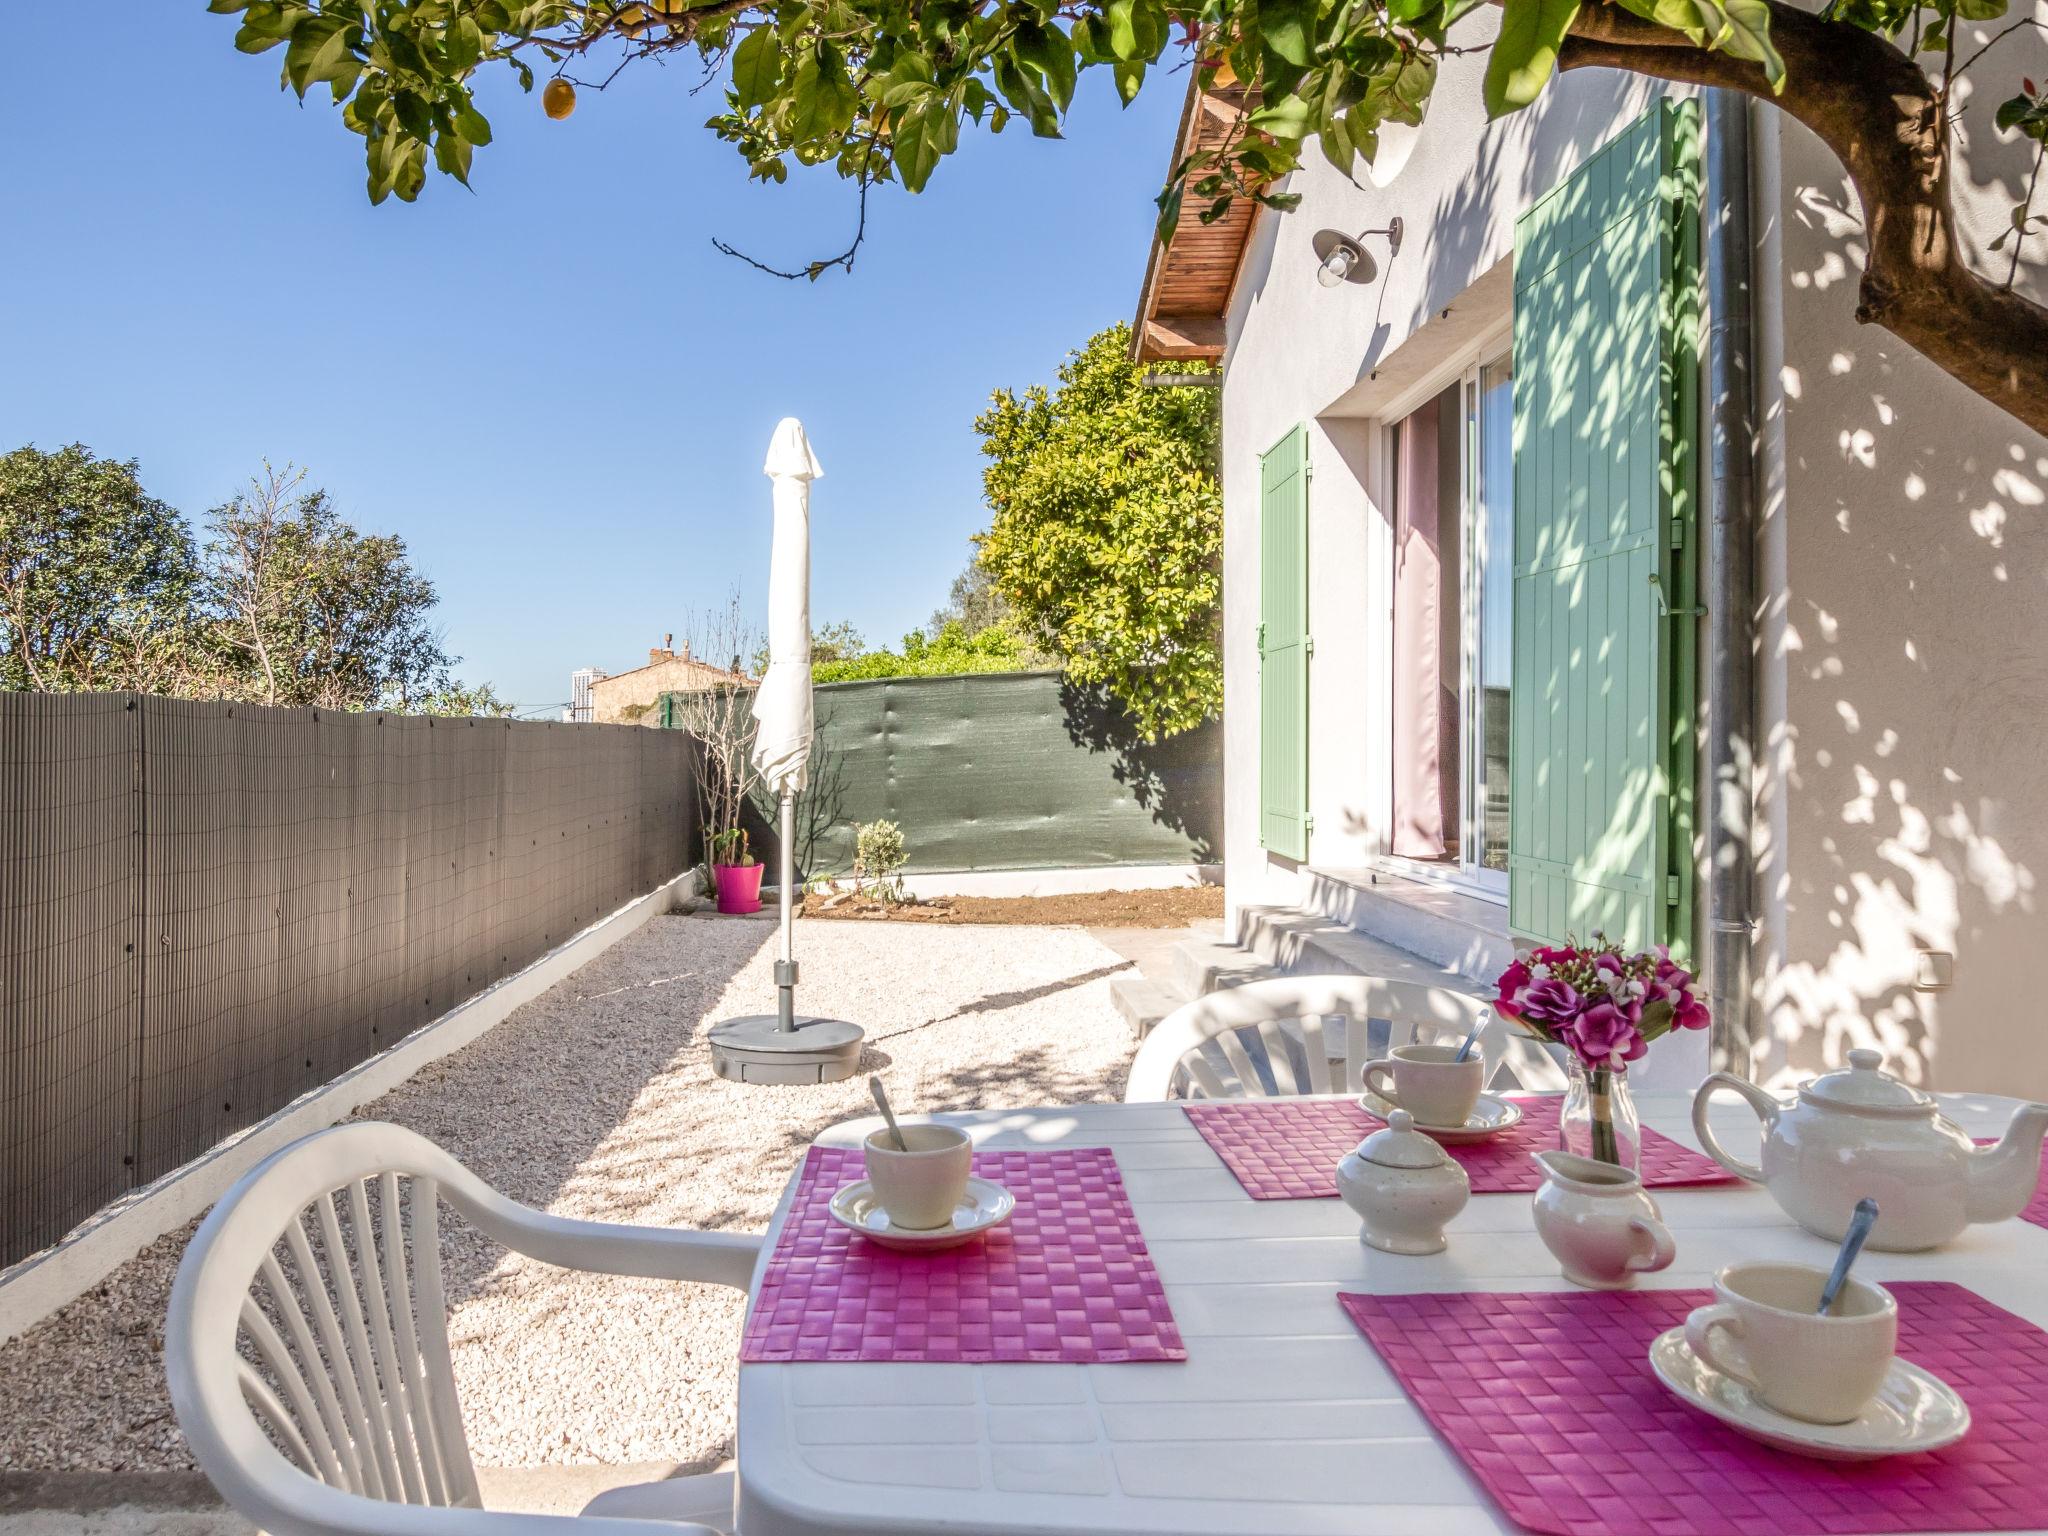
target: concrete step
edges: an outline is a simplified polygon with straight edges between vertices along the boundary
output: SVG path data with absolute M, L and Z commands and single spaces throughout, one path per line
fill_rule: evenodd
M 1475 984 L 1490 984 L 1511 961 L 1514 949 L 1503 906 L 1457 890 L 1373 869 L 1312 869 L 1306 909 L 1335 924 L 1410 953 Z
M 1239 913 L 1239 933 L 1242 947 L 1275 973 L 1300 974 L 1353 973 L 1448 987 L 1477 996 L 1483 994 L 1479 984 L 1417 954 L 1314 913 L 1284 907 L 1247 907 Z
M 1134 1038 L 1142 1041 L 1160 1020 L 1183 1004 L 1188 999 L 1141 975 L 1112 978 L 1110 989 L 1113 1004 L 1131 1028 Z
M 1266 961 L 1236 944 L 1220 938 L 1195 937 L 1181 941 L 1174 946 L 1169 973 L 1169 986 L 1184 999 L 1205 995 L 1213 991 L 1264 978 L 1274 973 Z

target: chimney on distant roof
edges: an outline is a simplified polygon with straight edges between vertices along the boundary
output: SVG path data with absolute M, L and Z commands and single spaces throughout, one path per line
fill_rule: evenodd
M 654 665 L 675 660 L 677 655 L 672 648 L 673 636 L 672 632 L 664 636 L 664 644 L 660 647 L 650 648 L 648 665 Z

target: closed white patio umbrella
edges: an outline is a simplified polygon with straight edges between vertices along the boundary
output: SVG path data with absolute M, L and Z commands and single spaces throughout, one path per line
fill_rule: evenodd
M 753 760 L 779 803 L 779 958 L 775 969 L 779 1005 L 776 1015 L 750 1015 L 724 1021 L 710 1031 L 715 1071 L 729 1079 L 757 1082 L 833 1082 L 851 1075 L 857 1064 L 863 1031 L 845 1020 L 796 1017 L 793 995 L 799 972 L 793 954 L 794 797 L 804 786 L 812 742 L 813 722 L 809 606 L 809 485 L 823 475 L 799 420 L 785 417 L 776 428 L 763 469 L 772 482 L 773 524 L 769 594 L 769 666 L 756 694 Z
M 755 698 L 757 732 L 752 757 L 769 788 L 787 803 L 788 795 L 802 788 L 810 752 L 813 723 L 809 604 L 809 499 L 811 483 L 823 475 L 799 420 L 787 417 L 776 427 L 763 470 L 772 481 L 773 521 L 768 627 L 769 666 Z

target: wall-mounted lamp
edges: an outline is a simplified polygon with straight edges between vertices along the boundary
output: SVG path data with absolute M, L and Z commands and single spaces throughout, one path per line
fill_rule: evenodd
M 1403 234 L 1403 220 L 1395 216 L 1386 229 L 1364 230 L 1354 237 L 1335 229 L 1320 229 L 1313 238 L 1312 247 L 1319 260 L 1317 280 L 1322 286 L 1333 288 L 1347 282 L 1363 284 L 1371 282 L 1378 274 L 1377 264 L 1361 243 L 1370 235 L 1384 235 L 1389 240 L 1389 257 L 1399 254 Z

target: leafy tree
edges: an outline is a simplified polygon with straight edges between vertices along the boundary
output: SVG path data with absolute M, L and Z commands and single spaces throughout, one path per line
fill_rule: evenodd
M 729 79 L 724 106 L 706 125 L 737 148 L 756 178 L 783 182 L 790 164 L 830 165 L 861 188 L 862 220 L 847 251 L 777 274 L 815 278 L 834 265 L 850 270 L 865 228 L 866 189 L 884 181 L 921 191 L 970 123 L 999 132 L 1016 117 L 1041 136 L 1058 136 L 1082 72 L 1104 68 L 1127 104 L 1152 75 L 1175 80 L 1183 59 L 1256 96 L 1257 107 L 1218 148 L 1178 163 L 1160 197 L 1160 234 L 1168 239 L 1189 196 L 1213 219 L 1241 196 L 1284 209 L 1297 199 L 1278 187 L 1312 140 L 1346 174 L 1375 155 L 1384 124 L 1421 122 L 1445 56 L 1472 48 L 1449 35 L 1478 0 L 982 0 L 267 0 L 210 0 L 209 10 L 241 16 L 235 46 L 250 54 L 283 48 L 282 80 L 301 97 L 322 86 L 365 143 L 370 199 L 417 197 L 428 163 L 467 184 L 473 151 L 493 136 L 472 95 L 478 70 L 502 64 L 530 90 L 542 71 L 549 117 L 573 111 L 577 70 L 602 87 L 624 66 L 687 55 Z M 1744 92 L 1779 105 L 1830 146 L 1854 182 L 1869 236 L 1857 318 L 1881 325 L 2014 417 L 2048 433 L 2048 310 L 2012 290 L 2019 248 L 2041 222 L 2028 212 L 2048 141 L 2048 94 L 2023 78 L 1997 114 L 1997 128 L 2035 141 L 2035 169 L 2007 236 L 2012 252 L 2003 284 L 1969 266 L 1952 203 L 1952 129 L 1964 77 L 1995 48 L 2036 24 L 2024 15 L 1980 43 L 1960 29 L 2004 18 L 2010 0 L 1831 0 L 1814 15 L 1785 0 L 1504 0 L 1485 75 L 1486 108 L 1497 116 L 1533 103 L 1557 70 L 1596 66 Z
M 863 654 L 866 649 L 865 639 L 849 621 L 837 621 L 812 630 L 811 653 L 814 669 L 820 665 L 850 660 Z M 763 640 L 755 649 L 752 659 L 752 671 L 755 676 L 764 676 L 769 665 L 770 653 L 767 642 Z
M 409 713 L 425 715 L 490 718 L 512 718 L 515 712 L 513 705 L 498 695 L 493 685 L 486 683 L 470 686 L 450 677 L 414 701 Z
M 147 687 L 187 670 L 194 659 L 194 638 L 187 619 L 197 575 L 191 537 L 175 510 L 143 491 L 136 462 L 98 458 L 81 444 L 47 453 L 28 445 L 0 457 L 0 688 L 46 691 L 119 690 Z
M 1214 471 L 1218 442 L 1217 394 L 1199 386 L 1148 388 L 1130 357 L 1130 329 L 1121 323 L 1097 334 L 1061 366 L 1056 390 L 1033 386 L 1021 397 L 1001 389 L 975 424 L 990 462 L 983 479 L 993 524 L 979 539 L 979 559 L 1023 628 L 1059 657 L 1073 681 L 1103 685 L 1127 705 L 1147 740 L 1193 727 L 1220 711 L 1221 493 Z
M 220 643 L 242 661 L 248 696 L 261 703 L 346 709 L 385 708 L 414 713 L 424 701 L 450 693 L 453 662 L 428 619 L 439 598 L 431 582 L 412 565 L 401 537 L 364 534 L 337 514 L 323 490 L 306 490 L 304 472 L 266 468 L 250 489 L 212 512 L 204 565 Z
M 957 622 L 970 639 L 993 627 L 1009 627 L 1012 621 L 1009 603 L 993 583 L 986 567 L 976 558 L 970 558 L 968 565 L 952 582 L 946 606 L 934 612 L 926 627 L 926 634 L 935 640 L 949 623 Z
M 402 539 L 362 535 L 333 511 L 323 491 L 305 489 L 303 471 L 265 469 L 249 489 L 212 513 L 203 550 L 175 509 L 143 492 L 136 463 L 101 459 L 76 443 L 53 454 L 25 446 L 0 459 L 0 689 L 48 691 L 115 690 L 345 709 L 380 707 L 414 713 L 509 714 L 511 709 L 488 685 L 467 688 L 452 676 L 453 663 L 427 618 L 439 599 L 430 581 L 411 567 Z
M 924 631 L 912 631 L 904 636 L 900 652 L 881 649 L 813 664 L 813 681 L 820 684 L 903 676 L 935 676 L 1032 670 L 1042 662 L 1029 646 L 1007 629 L 992 626 L 972 635 L 959 620 L 942 625 L 936 636 L 928 637 Z

